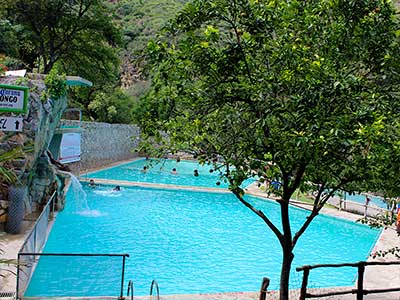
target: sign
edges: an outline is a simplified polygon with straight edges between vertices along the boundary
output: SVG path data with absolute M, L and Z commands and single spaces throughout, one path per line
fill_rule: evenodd
M 1 117 L 0 115 L 0 131 L 10 131 L 21 132 L 23 127 L 23 118 L 21 117 Z
M 0 112 L 6 112 L 25 113 L 27 110 L 28 96 L 29 88 L 27 87 L 7 85 L 0 84 Z
M 73 162 L 80 161 L 81 157 L 81 134 L 79 133 L 63 133 L 60 145 L 60 149 L 59 162 L 62 163 L 68 163 Z
M 17 70 L 7 71 L 6 70 L 5 75 L 8 76 L 25 77 L 27 70 L 25 69 L 21 70 Z

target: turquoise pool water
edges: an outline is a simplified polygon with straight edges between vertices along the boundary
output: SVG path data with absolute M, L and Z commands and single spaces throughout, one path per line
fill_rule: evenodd
M 92 190 L 86 188 L 88 204 L 92 210 L 83 212 L 75 207 L 83 207 L 74 201 L 72 192 L 68 192 L 66 209 L 58 215 L 43 252 L 84 253 L 128 253 L 125 279 L 134 281 L 136 295 L 147 295 L 152 279 L 158 280 L 161 294 L 183 294 L 246 291 L 258 291 L 264 275 L 271 279 L 270 289 L 277 289 L 279 285 L 281 250 L 278 241 L 262 220 L 244 206 L 231 193 L 212 193 L 142 188 L 122 188 L 122 192 L 112 192 L 110 186 L 101 186 Z M 25 296 L 76 296 L 119 295 L 121 266 L 121 259 L 75 258 L 59 258 L 41 257 Z M 300 240 L 295 252 L 293 267 L 307 264 L 355 262 L 366 259 L 379 234 L 379 230 L 372 230 L 365 226 L 326 216 L 319 216 Z M 318 286 L 331 286 L 352 285 L 357 270 L 343 268 L 339 270 L 316 270 L 311 272 L 311 284 L 318 282 Z M 276 203 L 248 196 L 249 201 L 262 210 L 275 222 L 279 223 L 279 209 Z M 291 208 L 291 218 L 294 228 L 298 228 L 307 216 L 303 210 Z M 291 286 L 299 287 L 301 283 L 300 273 L 293 272 Z
M 135 161 L 95 172 L 93 172 L 83 175 L 91 178 L 108 179 L 132 181 L 139 182 L 156 183 L 186 186 L 225 188 L 228 186 L 220 177 L 218 171 L 211 171 L 213 166 L 201 165 L 198 162 L 182 160 L 179 162 L 169 159 L 160 161 L 140 159 Z M 247 180 L 243 186 L 250 184 L 254 180 Z M 172 168 L 176 168 L 177 174 L 171 174 Z M 148 166 L 147 172 L 143 172 L 143 166 Z M 194 176 L 194 170 L 198 170 L 199 176 Z

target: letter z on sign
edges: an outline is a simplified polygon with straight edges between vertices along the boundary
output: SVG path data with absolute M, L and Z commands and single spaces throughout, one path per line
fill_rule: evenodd
M 11 131 L 20 132 L 22 131 L 23 123 L 23 118 L 21 117 L 1 117 L 0 115 L 0 131 Z

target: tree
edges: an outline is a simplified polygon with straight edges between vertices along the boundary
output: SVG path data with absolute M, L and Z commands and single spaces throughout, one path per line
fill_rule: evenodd
M 16 69 L 24 67 L 24 63 L 18 59 L 17 59 L 20 46 L 18 37 L 24 36 L 25 33 L 22 27 L 18 25 L 12 25 L 10 21 L 5 19 L 0 13 L 0 61 L 1 69 L 7 70 L 8 69 Z M 0 9 L 1 7 L 1 1 L 0 3 Z
M 3 0 L 4 13 L 13 26 L 21 25 L 25 30 L 25 36 L 21 36 L 23 43 L 18 43 L 20 47 L 19 55 L 22 60 L 26 62 L 31 69 L 37 67 L 39 72 L 47 74 L 57 62 L 63 65 L 66 73 L 75 72 L 83 76 L 90 74 L 99 76 L 106 74 L 110 79 L 110 71 L 118 68 L 118 58 L 113 47 L 120 42 L 120 32 L 113 24 L 102 1 L 98 0 L 76 0 L 72 1 L 50 0 L 30 1 L 21 0 L 13 1 Z
M 241 202 L 262 219 L 278 238 L 282 248 L 282 264 L 280 284 L 280 300 L 288 300 L 290 270 L 294 255 L 293 251 L 299 239 L 330 197 L 339 189 L 350 190 L 365 188 L 374 180 L 378 180 L 379 162 L 387 158 L 386 145 L 393 145 L 398 136 L 393 122 L 398 115 L 398 76 L 396 69 L 399 65 L 397 52 L 399 41 L 396 32 L 398 26 L 392 5 L 387 1 L 376 0 L 356 1 L 316 1 L 194 0 L 168 26 L 169 43 L 154 42 L 149 45 L 149 55 L 153 60 L 154 72 L 152 89 L 142 101 L 139 118 L 150 141 L 156 137 L 160 149 L 194 151 L 203 162 L 212 162 L 216 168 L 222 168 L 218 161 L 222 158 L 225 179 L 229 181 L 231 190 Z M 244 180 L 255 175 L 270 183 L 280 182 L 269 186 L 270 191 L 279 196 L 281 224 L 273 224 L 265 213 L 246 201 L 241 185 Z M 298 231 L 294 233 L 291 226 L 289 204 L 290 198 L 297 189 L 305 190 L 314 189 L 315 198 L 311 211 Z M 167 131 L 169 137 L 163 140 L 159 130 Z
M 95 115 L 95 119 L 101 122 L 118 123 L 131 123 L 132 117 L 130 113 L 132 109 L 132 105 L 128 96 L 120 89 L 115 89 L 114 93 L 107 95 L 101 92 L 96 95 L 93 100 L 88 106 L 89 112 L 94 115 Z
M 0 19 L 0 53 L 5 54 L 5 53 L 12 56 L 16 56 L 17 54 L 18 46 L 20 45 L 16 45 L 15 41 L 17 41 L 17 37 L 18 27 L 20 26 L 12 26 L 10 22 L 7 20 Z

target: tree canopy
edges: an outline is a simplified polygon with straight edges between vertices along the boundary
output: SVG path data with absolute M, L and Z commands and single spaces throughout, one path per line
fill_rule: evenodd
M 390 161 L 390 155 L 398 153 L 398 130 L 399 44 L 398 24 L 392 4 L 388 1 L 376 0 L 356 1 L 342 0 L 336 1 L 326 0 L 296 1 L 194 0 L 168 26 L 169 43 L 158 41 L 149 44 L 149 55 L 153 60 L 154 73 L 152 89 L 140 105 L 139 118 L 149 136 L 163 130 L 169 134 L 164 143 L 169 151 L 186 150 L 193 151 L 204 161 L 213 162 L 219 169 L 218 160 L 223 162 L 225 178 L 229 181 L 231 189 L 238 199 L 260 217 L 279 239 L 283 252 L 280 291 L 280 300 L 287 300 L 289 277 L 294 249 L 299 239 L 331 195 L 340 189 L 351 190 L 365 189 L 382 182 L 382 165 Z M 240 186 L 244 180 L 255 175 L 268 182 L 279 181 L 279 187 L 270 184 L 270 191 L 277 195 L 281 213 L 281 225 L 273 224 L 265 213 L 248 203 Z M 291 232 L 289 201 L 296 189 L 310 190 L 315 190 L 314 206 L 298 232 Z
M 48 74 L 55 66 L 60 73 L 80 76 L 95 83 L 92 89 L 72 89 L 70 96 L 70 105 L 81 108 L 86 119 L 111 122 L 129 123 L 131 119 L 130 114 L 126 112 L 132 109 L 132 101 L 119 87 L 120 60 L 119 56 L 122 44 L 122 36 L 120 28 L 114 23 L 112 11 L 105 0 L 85 0 L 63 1 L 58 0 L 18 1 L 3 0 L 0 4 L 1 10 L 0 22 L 5 25 L 0 31 L 1 52 L 5 55 L 0 63 L 9 67 L 17 66 L 26 68 L 30 71 Z
M 13 24 L 17 24 L 25 29 L 26 34 L 19 43 L 23 60 L 32 68 L 37 67 L 38 71 L 47 74 L 57 61 L 64 65 L 67 69 L 75 71 L 88 77 L 87 74 L 98 74 L 104 72 L 109 72 L 118 61 L 117 56 L 112 47 L 120 42 L 120 35 L 118 30 L 114 25 L 102 1 L 96 0 L 87 0 L 65 1 L 56 0 L 22 1 L 7 1 L 5 7 L 7 19 Z

